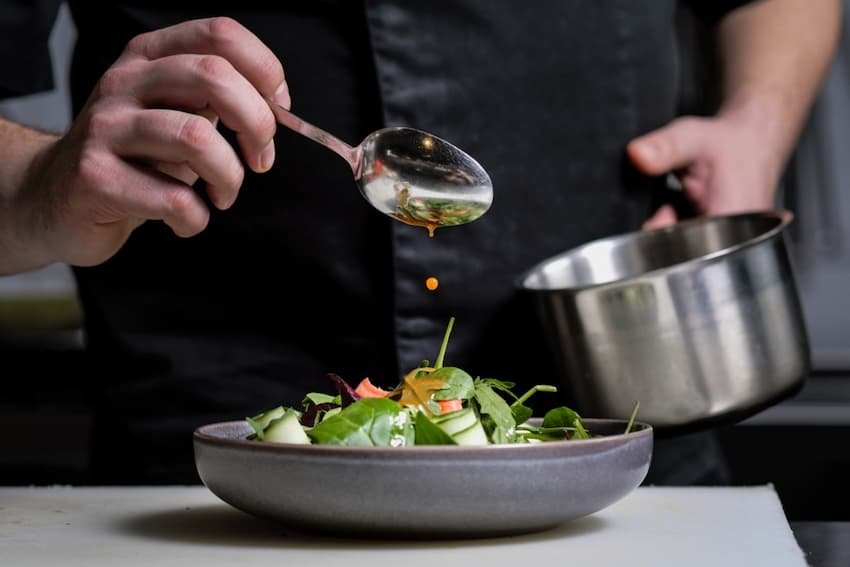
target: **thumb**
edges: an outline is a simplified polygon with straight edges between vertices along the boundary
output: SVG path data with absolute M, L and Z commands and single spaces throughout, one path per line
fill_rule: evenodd
M 666 126 L 632 140 L 627 147 L 627 153 L 633 164 L 642 172 L 649 175 L 658 175 L 679 169 L 684 168 L 697 159 L 702 148 L 702 141 L 704 133 L 704 121 L 698 118 L 687 117 L 675 120 Z

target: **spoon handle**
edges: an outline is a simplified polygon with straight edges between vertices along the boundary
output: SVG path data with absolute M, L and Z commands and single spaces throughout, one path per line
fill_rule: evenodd
M 290 129 L 330 149 L 346 160 L 354 172 L 355 178 L 359 178 L 360 172 L 361 151 L 359 147 L 352 147 L 338 138 L 300 118 L 276 103 L 270 102 L 271 108 L 278 122 Z

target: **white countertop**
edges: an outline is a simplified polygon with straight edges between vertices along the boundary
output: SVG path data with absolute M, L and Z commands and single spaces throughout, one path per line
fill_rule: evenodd
M 490 539 L 446 541 L 374 541 L 285 536 L 278 527 L 242 513 L 221 502 L 204 487 L 70 488 L 0 488 L 0 564 L 18 567 L 52 565 L 70 566 L 127 565 L 288 565 L 355 566 L 400 565 L 404 567 L 465 564 L 486 567 L 530 565 L 639 566 L 735 567 L 740 566 L 802 567 L 807 564 L 784 516 L 778 497 L 771 486 L 752 487 L 694 488 L 642 487 L 609 508 L 556 529 L 531 535 Z

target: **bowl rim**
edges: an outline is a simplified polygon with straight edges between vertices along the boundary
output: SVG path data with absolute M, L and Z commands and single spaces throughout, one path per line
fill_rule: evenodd
M 794 219 L 794 213 L 786 209 L 755 211 L 724 215 L 701 216 L 685 220 L 669 226 L 653 229 L 637 230 L 592 240 L 539 261 L 519 275 L 515 281 L 515 285 L 527 293 L 542 294 L 554 292 L 578 292 L 586 290 L 613 287 L 645 278 L 650 278 L 661 273 L 672 274 L 692 268 L 696 265 L 709 265 L 729 256 L 773 239 L 780 235 Z M 533 273 L 538 272 L 545 266 L 578 253 L 590 247 L 605 243 L 616 243 L 640 236 L 656 233 L 675 232 L 691 226 L 722 220 L 737 219 L 743 218 L 765 218 L 779 220 L 778 224 L 755 237 L 720 249 L 707 254 L 640 273 L 608 281 L 569 286 L 551 287 L 532 287 L 525 284 Z
M 470 446 L 446 445 L 425 445 L 401 447 L 386 447 L 276 443 L 272 442 L 259 442 L 241 438 L 236 439 L 216 435 L 210 430 L 246 425 L 243 419 L 206 424 L 196 428 L 193 434 L 193 442 L 225 448 L 308 456 L 341 456 L 395 458 L 426 457 L 447 457 L 459 454 L 471 456 L 490 456 L 494 457 L 507 456 L 516 452 L 521 455 L 525 453 L 545 453 L 553 450 L 560 452 L 569 447 L 579 452 L 590 450 L 601 450 L 612 443 L 630 442 L 645 437 L 654 438 L 654 428 L 651 424 L 638 420 L 634 422 L 633 429 L 628 433 L 606 435 L 580 440 L 548 441 L 540 443 L 509 444 Z M 591 431 L 593 425 L 627 425 L 628 419 L 581 418 Z M 531 418 L 538 421 L 543 418 Z

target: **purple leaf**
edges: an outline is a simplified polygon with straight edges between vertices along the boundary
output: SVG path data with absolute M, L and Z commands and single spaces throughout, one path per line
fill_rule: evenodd
M 315 404 L 312 405 L 304 412 L 299 420 L 302 426 L 309 427 L 313 427 L 320 412 L 326 412 L 331 409 L 339 407 L 337 404 L 326 402 L 325 403 Z
M 340 376 L 334 373 L 328 373 L 328 377 L 334 382 L 336 386 L 341 399 L 341 406 L 345 407 L 361 398 L 360 397 L 351 386 L 344 381 Z

